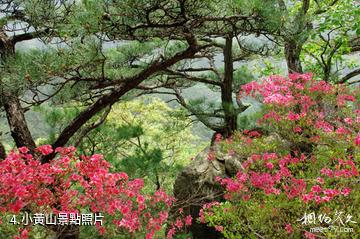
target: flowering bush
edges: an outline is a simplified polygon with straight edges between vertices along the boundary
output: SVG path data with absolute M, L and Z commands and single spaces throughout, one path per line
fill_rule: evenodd
M 64 213 L 99 212 L 105 214 L 103 226 L 96 224 L 99 234 L 106 234 L 110 237 L 121 234 L 129 238 L 159 238 L 157 234 L 163 227 L 168 218 L 168 210 L 174 200 L 162 191 L 157 191 L 152 195 L 146 195 L 141 192 L 144 185 L 142 179 L 129 180 L 128 175 L 122 172 L 118 173 L 109 172 L 110 164 L 103 159 L 102 155 L 96 154 L 89 157 L 82 156 L 78 159 L 75 155 L 75 147 L 54 149 L 60 156 L 48 163 L 42 164 L 33 155 L 29 154 L 27 147 L 18 148 L 18 152 L 12 151 L 5 160 L 0 161 L 0 210 L 2 214 L 19 214 L 22 209 L 34 213 Z M 48 145 L 42 145 L 35 150 L 41 155 L 51 154 L 54 150 Z M 28 234 L 31 228 L 27 227 L 20 231 L 14 238 L 28 238 Z M 189 218 L 178 218 L 177 227 L 182 226 L 182 221 L 189 225 Z
M 264 135 L 254 131 L 246 131 L 235 134 L 232 140 L 221 143 L 222 150 L 245 160 L 241 161 L 241 169 L 234 178 L 217 178 L 218 182 L 225 187 L 227 201 L 220 204 L 205 205 L 200 214 L 200 220 L 214 226 L 228 238 L 240 238 L 244 235 L 264 236 L 266 238 L 327 238 L 331 237 L 342 238 L 358 237 L 360 218 L 357 208 L 360 204 L 359 183 L 360 133 L 359 88 L 350 89 L 341 85 L 334 85 L 313 79 L 311 74 L 291 74 L 288 78 L 273 76 L 260 82 L 252 82 L 243 86 L 239 96 L 253 96 L 263 103 L 263 117 L 259 119 L 258 124 L 264 131 Z M 327 227 L 327 230 L 315 231 L 313 227 Z M 311 215 L 316 218 L 309 224 L 307 215 Z M 342 228 L 352 228 L 345 232 L 341 231 Z M 325 217 L 331 218 L 326 221 L 320 219 Z

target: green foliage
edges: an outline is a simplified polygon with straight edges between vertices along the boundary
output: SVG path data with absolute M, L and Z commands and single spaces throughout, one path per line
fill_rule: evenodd
M 203 143 L 198 143 L 199 139 L 192 134 L 191 129 L 191 121 L 187 117 L 183 110 L 169 108 L 164 102 L 155 98 L 142 98 L 120 103 L 114 106 L 106 122 L 87 136 L 83 141 L 80 147 L 86 154 L 92 151 L 103 153 L 107 157 L 114 167 L 114 171 L 122 170 L 128 173 L 130 177 L 141 177 L 145 178 L 149 191 L 156 187 L 160 187 L 168 190 L 172 188 L 173 181 L 177 173 L 200 148 L 204 146 Z M 199 145 L 194 148 L 194 143 Z
M 260 17 L 262 21 L 256 21 L 255 24 L 256 24 L 255 28 L 261 29 L 265 29 L 270 32 L 279 30 L 280 25 L 281 27 L 282 13 L 277 4 L 278 1 L 270 0 L 271 1 L 251 0 L 237 0 L 232 2 L 234 2 L 233 7 L 240 13 L 244 15 L 253 15 L 255 14 Z
M 48 105 L 45 104 L 43 105 L 33 109 L 38 112 L 39 112 L 41 116 L 43 116 L 45 122 L 50 128 L 50 130 L 47 138 L 38 138 L 37 141 L 38 144 L 48 144 L 54 141 L 58 135 L 76 115 L 80 112 L 81 108 L 76 106 L 67 105 L 67 107 L 52 107 Z
M 326 80 L 336 82 L 339 78 L 339 72 L 347 67 L 354 68 L 359 65 L 354 65 L 350 60 L 344 57 L 347 54 L 351 53 L 351 44 L 350 42 L 354 40 L 360 31 L 360 25 L 357 23 L 360 22 L 360 12 L 356 2 L 350 0 L 342 0 L 328 7 L 326 1 L 320 3 L 319 9 L 314 8 L 312 18 L 313 24 L 314 26 L 310 33 L 310 38 L 305 44 L 303 48 L 302 60 L 305 65 L 310 66 L 305 70 L 314 72 L 317 76 Z
M 80 152 L 85 154 L 100 153 L 104 154 L 112 164 L 114 171 L 124 171 L 128 173 L 130 177 L 135 178 L 140 177 L 145 178 L 148 189 L 152 190 L 156 187 L 160 187 L 167 190 L 171 189 L 175 176 L 181 169 L 201 148 L 205 146 L 205 143 L 198 143 L 200 139 L 192 134 L 191 121 L 183 110 L 170 108 L 161 100 L 154 98 L 140 98 L 140 99 L 124 102 L 114 105 L 105 123 L 92 131 L 83 138 L 79 146 Z M 52 108 L 44 106 L 37 110 L 45 116 L 46 123 L 50 125 L 51 131 L 48 139 L 38 139 L 38 143 L 43 144 L 54 141 L 57 135 L 68 123 L 72 119 L 82 110 L 75 105 L 71 107 L 57 108 Z M 83 127 L 84 129 L 98 120 L 99 116 Z M 78 137 L 74 137 L 72 144 L 76 144 L 81 134 L 79 132 Z M 193 144 L 197 144 L 196 148 Z
M 257 65 L 254 67 L 260 78 L 261 77 L 267 77 L 273 75 L 278 75 L 281 73 L 282 73 L 280 68 L 274 63 L 274 60 L 276 60 L 276 58 L 264 59 L 262 61 L 263 65 Z
M 252 106 L 251 108 L 244 112 L 239 115 L 237 119 L 237 129 L 241 131 L 246 130 L 252 130 L 257 128 L 258 126 L 258 121 L 263 115 L 262 109 L 254 109 Z

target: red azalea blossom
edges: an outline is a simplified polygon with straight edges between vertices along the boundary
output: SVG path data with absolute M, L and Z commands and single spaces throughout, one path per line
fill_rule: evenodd
M 118 173 L 111 173 L 109 163 L 103 159 L 102 155 L 95 154 L 89 157 L 82 156 L 80 160 L 74 156 L 74 147 L 64 148 L 58 148 L 59 157 L 45 164 L 41 164 L 36 158 L 30 157 L 26 148 L 22 147 L 17 154 L 13 150 L 4 160 L 0 161 L 0 211 L 18 214 L 25 206 L 28 210 L 58 213 L 59 212 L 69 212 L 78 213 L 78 208 L 87 208 L 91 211 L 112 215 L 118 215 L 119 220 L 115 220 L 117 226 L 130 232 L 136 232 L 146 228 L 153 232 L 161 230 L 168 217 L 167 212 L 161 211 L 157 213 L 155 209 L 160 207 L 170 208 L 175 200 L 162 191 L 157 191 L 152 195 L 144 195 L 141 191 L 145 185 L 142 179 L 129 180 L 128 175 L 122 172 Z M 35 149 L 42 154 L 47 155 L 53 152 L 51 145 L 44 145 Z M 28 238 L 28 230 L 24 229 L 18 238 Z M 104 234 L 106 230 L 104 227 L 97 226 L 99 233 Z M 185 224 L 178 220 L 176 226 L 181 227 Z M 154 209 L 154 214 L 147 213 L 148 209 Z M 53 186 L 57 190 L 50 190 Z M 189 224 L 189 218 L 185 221 Z M 150 233 L 147 237 L 152 238 Z
M 52 146 L 50 145 L 43 145 L 41 146 L 37 148 L 36 147 L 36 151 L 40 152 L 41 154 L 45 156 L 52 153 L 53 151 Z
M 304 233 L 304 236 L 308 239 L 316 239 L 316 235 L 314 235 L 314 234 L 307 231 Z
M 216 227 L 215 225 L 215 230 L 221 232 L 223 231 L 223 227 L 218 225 Z
M 360 144 L 360 134 L 358 134 L 355 138 L 354 143 L 355 141 L 355 145 L 359 146 Z
M 288 234 L 291 234 L 293 231 L 292 225 L 290 224 L 286 224 L 285 229 Z
M 226 152 L 232 150 L 234 155 L 241 155 L 240 169 L 233 178 L 223 178 L 217 177 L 216 181 L 226 189 L 225 198 L 227 202 L 221 205 L 205 206 L 200 212 L 200 222 L 209 223 L 213 226 L 226 226 L 231 232 L 239 225 L 234 222 L 234 228 L 231 228 L 232 222 L 224 219 L 223 224 L 216 224 L 222 216 L 226 218 L 232 218 L 239 213 L 246 213 L 243 209 L 249 205 L 262 208 L 303 203 L 309 204 L 310 208 L 326 207 L 330 202 L 345 204 L 347 196 L 353 200 L 354 182 L 359 175 L 359 157 L 360 133 L 360 114 L 358 98 L 360 88 L 348 88 L 312 78 L 311 74 L 290 74 L 289 79 L 279 76 L 272 76 L 263 80 L 243 85 L 239 97 L 250 96 L 255 98 L 263 104 L 263 115 L 257 123 L 257 127 L 266 129 L 270 135 L 259 135 L 250 139 L 250 130 L 245 130 L 234 137 L 231 144 L 226 145 Z M 292 224 L 285 224 L 285 233 L 303 233 L 295 229 Z M 277 215 L 278 211 L 274 211 L 275 216 L 270 220 L 275 220 L 274 225 L 278 225 L 281 220 L 289 215 Z M 306 231 L 303 236 L 309 239 L 315 239 L 316 235 Z M 284 198 L 288 198 L 289 202 L 283 202 Z M 289 210 L 285 206 L 284 211 Z

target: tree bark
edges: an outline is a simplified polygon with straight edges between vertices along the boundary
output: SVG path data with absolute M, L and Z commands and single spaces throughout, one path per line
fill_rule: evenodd
M 3 92 L 3 103 L 11 133 L 11 135 L 15 142 L 17 147 L 21 147 L 24 146 L 28 148 L 33 153 L 36 147 L 35 143 L 28 128 L 23 110 L 21 107 L 18 97 L 15 95 L 10 94 L 12 93 Z
M 7 120 L 10 128 L 11 134 L 15 142 L 17 147 L 25 146 L 29 148 L 30 152 L 33 153 L 36 146 L 34 141 L 28 128 L 24 112 L 21 106 L 19 98 L 15 89 L 7 89 L 2 81 L 0 82 L 1 96 L 1 100 L 6 113 Z M 14 42 L 9 39 L 4 32 L 0 32 L 0 47 L 1 61 L 6 62 L 9 58 L 14 56 L 15 52 L 15 46 Z
M 310 0 L 303 0 L 301 9 L 298 13 L 295 20 L 292 24 L 292 28 L 297 29 L 297 31 L 294 35 L 290 36 L 285 36 L 284 38 L 285 42 L 284 46 L 285 56 L 289 73 L 303 73 L 303 70 L 301 64 L 300 56 L 302 48 L 308 37 L 308 36 L 304 35 L 308 30 L 312 29 L 312 24 L 308 23 L 307 14 L 310 7 Z
M 230 137 L 237 127 L 237 115 L 235 111 L 233 100 L 233 71 L 234 71 L 233 67 L 232 46 L 232 41 L 233 35 L 229 34 L 226 39 L 226 41 L 223 53 L 224 55 L 224 76 L 223 83 L 221 87 L 221 93 L 222 107 L 224 112 L 225 128 L 223 133 L 222 133 L 225 138 Z
M 0 160 L 2 160 L 6 158 L 6 152 L 4 147 L 2 143 L 0 143 Z
M 289 73 L 303 73 L 302 67 L 301 64 L 300 56 L 302 48 L 302 44 L 300 44 L 294 40 L 290 40 L 285 42 L 284 51 L 285 49 L 285 56 Z

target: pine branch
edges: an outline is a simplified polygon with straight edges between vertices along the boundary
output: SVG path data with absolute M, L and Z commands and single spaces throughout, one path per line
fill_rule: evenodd
M 114 104 L 121 97 L 125 94 L 131 90 L 135 88 L 142 82 L 146 79 L 159 72 L 164 70 L 180 61 L 192 56 L 197 52 L 208 46 L 198 46 L 196 40 L 191 34 L 185 36 L 187 40 L 189 47 L 185 51 L 177 53 L 172 57 L 168 59 L 162 60 L 158 59 L 153 62 L 150 66 L 142 71 L 133 77 L 125 78 L 121 85 L 117 85 L 113 91 L 99 98 L 95 103 L 88 107 L 72 120 L 68 126 L 60 133 L 58 137 L 52 145 L 52 148 L 63 147 L 78 130 L 88 121 L 95 115 L 102 110 L 110 105 Z M 55 157 L 54 153 L 42 158 L 42 163 L 48 162 Z

